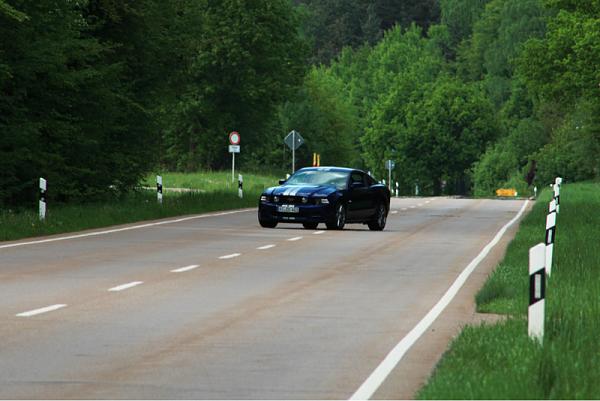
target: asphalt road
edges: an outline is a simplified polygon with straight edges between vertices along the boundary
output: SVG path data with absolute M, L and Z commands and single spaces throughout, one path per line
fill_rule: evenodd
M 392 199 L 392 210 L 384 232 L 371 232 L 363 225 L 349 225 L 344 231 L 308 230 L 296 225 L 280 225 L 275 229 L 259 228 L 255 209 L 198 217 L 125 230 L 61 240 L 61 236 L 47 237 L 53 241 L 38 243 L 0 243 L 0 398 L 19 399 L 87 398 L 306 399 L 347 399 L 356 391 L 389 352 L 431 309 L 461 272 L 521 208 L 523 201 L 507 201 L 434 198 Z M 391 385 L 384 383 L 389 393 L 376 393 L 377 398 L 398 398 Z M 398 371 L 387 380 L 403 381 Z

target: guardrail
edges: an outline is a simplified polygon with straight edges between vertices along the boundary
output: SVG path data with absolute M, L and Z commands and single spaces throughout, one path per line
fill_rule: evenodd
M 546 276 L 551 277 L 553 250 L 555 240 L 557 216 L 559 212 L 560 196 L 560 189 L 562 182 L 562 178 L 557 177 L 552 185 L 553 189 L 553 197 L 549 204 L 546 222 L 545 241 L 536 245 L 529 249 L 529 297 L 528 320 L 528 336 L 543 344 L 545 313 L 545 302 Z

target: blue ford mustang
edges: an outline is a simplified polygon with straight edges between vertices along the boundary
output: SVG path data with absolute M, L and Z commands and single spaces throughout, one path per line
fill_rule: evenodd
M 262 227 L 274 228 L 279 222 L 294 223 L 301 223 L 306 229 L 315 229 L 319 223 L 325 223 L 328 229 L 342 229 L 346 223 L 366 223 L 371 230 L 382 231 L 385 226 L 390 203 L 390 191 L 383 185 L 376 182 L 372 177 L 360 170 L 336 167 L 314 167 L 297 170 L 288 180 L 281 180 L 279 186 L 266 189 L 260 197 L 258 212 L 258 220 Z

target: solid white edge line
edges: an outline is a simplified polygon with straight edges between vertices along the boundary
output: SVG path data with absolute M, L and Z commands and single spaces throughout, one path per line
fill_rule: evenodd
M 240 253 L 234 253 L 232 254 L 221 256 L 217 259 L 229 259 L 237 257 L 241 255 Z
M 320 235 L 326 232 L 321 230 L 320 231 L 316 231 L 312 233 L 315 235 Z
M 297 236 L 299 237 L 295 237 L 287 239 L 287 241 L 297 241 L 303 239 L 303 237 L 301 236 Z
M 209 214 L 205 214 L 192 216 L 170 220 L 153 223 L 149 223 L 116 229 L 107 230 L 89 233 L 73 235 L 62 237 L 31 241 L 10 244 L 0 245 L 0 249 L 17 247 L 22 246 L 67 240 L 68 240 L 109 234 L 119 232 L 132 230 L 156 226 L 181 222 L 195 219 L 215 217 L 239 213 L 255 210 L 256 209 L 244 209 L 233 211 Z
M 176 273 L 186 272 L 197 268 L 200 266 L 198 265 L 190 265 L 188 266 L 187 266 L 171 270 L 171 272 Z
M 272 248 L 276 246 L 277 245 L 271 244 L 263 246 L 262 246 L 255 248 L 259 250 L 264 250 Z
M 107 291 L 114 292 L 125 290 L 139 285 L 144 283 L 141 281 L 135 281 L 133 282 L 132 282 L 124 284 L 108 289 L 109 290 Z
M 407 352 L 450 303 L 473 271 L 499 241 L 509 227 L 517 221 L 523 213 L 529 201 L 526 200 L 516 216 L 503 226 L 495 236 L 469 264 L 461 273 L 442 297 L 414 328 L 393 348 L 379 365 L 351 397 L 350 400 L 369 400 Z
M 44 313 L 45 313 L 57 310 L 63 308 L 67 306 L 66 304 L 56 304 L 54 305 L 53 305 L 37 309 L 17 314 L 14 316 L 21 317 L 30 317 Z

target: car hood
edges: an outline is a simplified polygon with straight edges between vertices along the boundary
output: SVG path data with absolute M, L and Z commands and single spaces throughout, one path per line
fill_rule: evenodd
M 305 197 L 314 196 L 321 196 L 325 197 L 338 190 L 333 186 L 299 185 L 283 185 L 276 187 L 270 188 L 265 192 L 269 195 L 278 196 L 301 196 Z

